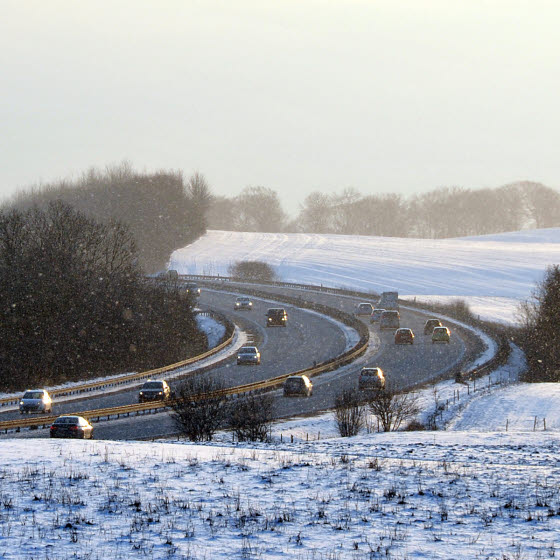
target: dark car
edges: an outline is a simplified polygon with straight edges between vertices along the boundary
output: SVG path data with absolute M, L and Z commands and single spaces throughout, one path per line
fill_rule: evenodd
M 303 375 L 295 375 L 287 378 L 284 384 L 283 389 L 283 393 L 285 397 L 298 396 L 311 397 L 313 392 L 313 385 L 307 376 Z
M 234 310 L 246 310 L 251 311 L 253 307 L 253 303 L 251 299 L 249 297 L 243 296 L 239 296 L 241 297 L 237 297 L 234 306 Z
M 195 283 L 187 283 L 185 287 L 185 290 L 188 295 L 191 295 L 196 297 L 200 296 L 201 292 L 201 290 L 199 286 Z
M 163 401 L 169 399 L 171 396 L 171 391 L 169 386 L 165 380 L 148 380 L 142 386 L 139 393 L 139 403 L 150 401 L 159 400 Z
M 435 327 L 439 327 L 443 326 L 440 320 L 435 318 L 431 318 L 426 321 L 424 327 L 424 335 L 431 335 Z
M 380 321 L 381 316 L 385 310 L 386 309 L 379 308 L 375 308 L 371 314 L 370 319 L 370 323 L 375 323 Z
M 360 316 L 371 316 L 371 315 L 374 310 L 374 306 L 370 303 L 366 302 L 363 302 L 358 304 L 355 311 L 355 315 Z
M 379 322 L 380 330 L 390 329 L 392 330 L 400 328 L 400 315 L 398 311 L 386 310 L 381 315 Z
M 70 438 L 93 439 L 93 427 L 85 418 L 78 416 L 59 416 L 51 426 L 50 431 L 50 438 Z
M 266 327 L 279 326 L 286 327 L 287 325 L 288 316 L 286 310 L 282 308 L 271 308 L 267 310 L 266 318 L 267 316 Z
M 413 331 L 409 328 L 400 328 L 395 332 L 395 336 L 394 338 L 395 344 L 414 344 L 414 335 Z

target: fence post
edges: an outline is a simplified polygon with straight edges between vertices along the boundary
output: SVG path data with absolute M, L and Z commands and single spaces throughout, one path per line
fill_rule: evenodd
M 535 416 L 534 419 L 534 424 L 533 431 L 536 431 L 537 420 L 537 416 Z
M 546 418 L 543 418 L 543 430 L 546 431 Z
M 506 419 L 506 432 L 508 431 L 508 427 L 509 419 Z

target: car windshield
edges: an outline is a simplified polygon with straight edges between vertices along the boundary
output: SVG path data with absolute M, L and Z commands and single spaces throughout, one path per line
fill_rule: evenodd
M 274 309 L 268 311 L 268 315 L 274 317 L 282 316 L 284 314 L 284 310 L 282 309 Z
M 369 370 L 362 370 L 361 374 L 363 375 L 361 376 L 377 376 L 378 374 L 377 370 L 373 370 L 371 369 Z
M 23 395 L 23 399 L 42 399 L 44 393 L 41 391 L 28 391 Z
M 161 390 L 163 386 L 163 384 L 162 382 L 154 381 L 152 382 L 147 382 L 143 385 L 142 389 L 157 389 Z
M 257 352 L 257 348 L 255 347 L 242 347 L 239 352 L 245 354 L 256 354 Z
M 249 298 L 244 297 L 241 297 L 237 298 L 238 303 L 239 302 L 246 303 L 250 301 Z

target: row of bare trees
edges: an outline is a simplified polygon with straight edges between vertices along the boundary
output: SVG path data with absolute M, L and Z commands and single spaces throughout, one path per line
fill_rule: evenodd
M 205 350 L 207 346 L 206 336 L 199 332 L 192 310 L 193 302 L 182 292 L 164 284 L 156 284 L 146 279 L 139 265 L 136 243 L 128 227 L 116 221 L 101 223 L 62 202 L 48 202 L 43 210 L 37 207 L 25 211 L 14 209 L 0 213 L 0 322 L 2 329 L 0 340 L 0 390 L 22 389 L 35 385 L 47 385 L 69 380 L 87 379 L 93 376 L 156 366 L 174 362 Z
M 277 193 L 271 189 L 260 187 L 249 187 L 236 197 L 213 197 L 209 207 L 208 218 L 209 228 L 238 231 L 323 233 L 404 237 L 445 238 L 488 234 L 532 228 L 560 227 L 560 192 L 539 183 L 520 182 L 493 189 L 442 188 L 407 198 L 397 194 L 363 195 L 352 187 L 339 193 L 327 194 L 317 191 L 308 195 L 300 206 L 300 213 L 291 220 L 283 210 Z
M 192 441 L 211 441 L 219 429 L 230 429 L 238 441 L 268 441 L 274 416 L 273 397 L 269 394 L 248 394 L 233 400 L 228 400 L 223 384 L 215 379 L 202 376 L 197 376 L 186 379 L 179 388 L 172 406 L 175 424 L 180 433 Z M 339 434 L 343 437 L 356 436 L 365 427 L 367 410 L 376 418 L 382 431 L 396 431 L 414 419 L 420 410 L 417 399 L 413 394 L 384 389 L 363 393 L 348 389 L 338 394 L 335 400 L 334 416 Z

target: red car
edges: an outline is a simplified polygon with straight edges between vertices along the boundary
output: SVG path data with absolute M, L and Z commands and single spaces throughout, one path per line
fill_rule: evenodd
M 400 328 L 396 330 L 394 341 L 395 339 L 395 344 L 414 344 L 414 334 L 412 330 L 408 328 Z

